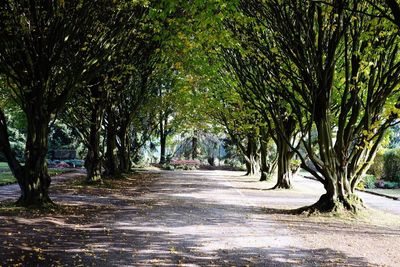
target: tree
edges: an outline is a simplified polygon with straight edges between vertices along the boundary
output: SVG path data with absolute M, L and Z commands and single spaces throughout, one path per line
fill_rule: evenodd
M 108 13 L 106 1 L 87 1 L 81 2 L 67 1 L 41 1 L 37 2 L 8 0 L 1 3 L 0 10 L 0 74 L 6 76 L 7 86 L 18 104 L 25 113 L 27 122 L 27 138 L 25 150 L 25 164 L 21 165 L 15 158 L 10 146 L 6 120 L 3 110 L 0 111 L 0 125 L 2 149 L 6 157 L 10 167 L 21 188 L 21 196 L 17 203 L 24 206 L 36 205 L 41 206 L 51 202 L 48 193 L 50 182 L 45 159 L 46 155 L 50 122 L 62 108 L 86 71 L 85 67 L 90 63 L 95 64 L 97 59 L 88 57 L 84 50 L 85 42 L 90 38 L 89 34 L 95 32 L 98 28 L 97 20 L 100 9 L 103 15 Z M 106 40 L 107 31 L 105 32 L 100 41 Z
M 237 77 L 241 85 L 237 87 L 237 90 L 243 100 L 253 106 L 253 109 L 257 110 L 262 117 L 269 129 L 270 136 L 274 141 L 277 148 L 277 164 L 278 168 L 277 177 L 277 182 L 274 188 L 283 188 L 287 189 L 291 188 L 291 179 L 292 173 L 290 165 L 294 152 L 290 146 L 295 144 L 297 123 L 287 103 L 283 102 L 280 96 L 274 95 L 272 86 L 281 88 L 282 85 L 272 84 L 267 81 L 264 77 L 268 77 L 268 73 L 270 66 L 259 60 L 260 56 L 258 56 L 257 47 L 252 51 L 248 49 L 240 53 L 240 49 L 225 49 L 224 54 L 224 58 L 227 63 L 227 69 L 233 72 Z M 241 50 L 246 47 L 248 43 L 261 41 L 257 35 L 251 34 L 252 27 L 235 24 L 228 27 L 239 36 L 245 31 L 248 35 L 239 37 L 239 42 L 243 42 Z M 287 140 L 291 141 L 290 145 Z M 268 137 L 264 134 L 265 138 Z
M 166 164 L 166 149 L 167 139 L 174 131 L 174 126 L 172 121 L 176 116 L 174 112 L 176 108 L 175 103 L 175 97 L 178 96 L 174 90 L 174 80 L 172 73 L 166 77 L 164 73 L 169 73 L 165 69 L 163 76 L 159 77 L 158 92 L 158 97 L 160 104 L 158 119 L 159 121 L 159 127 L 160 149 L 160 159 L 159 164 Z
M 398 1 L 394 0 L 385 0 L 381 1 L 373 0 L 367 0 L 374 8 L 378 10 L 381 16 L 384 17 L 394 24 L 399 28 L 400 28 L 400 4 Z
M 254 175 L 259 173 L 260 169 L 259 162 L 260 164 L 259 141 L 261 123 L 259 113 L 250 107 L 248 103 L 245 102 L 235 90 L 235 84 L 227 79 L 225 81 L 221 81 L 225 88 L 215 88 L 207 102 L 208 102 L 209 107 L 205 108 L 207 115 L 209 116 L 216 122 L 224 127 L 227 134 L 234 143 L 243 157 L 246 167 L 247 172 L 246 175 Z M 229 77 L 228 73 L 225 77 Z
M 90 183 L 98 182 L 101 180 L 102 168 L 102 159 L 100 143 L 101 143 L 102 129 L 102 123 L 104 118 L 105 110 L 108 98 L 109 92 L 105 86 L 105 81 L 103 75 L 88 82 L 76 96 L 70 100 L 61 118 L 67 124 L 78 133 L 81 141 L 85 145 L 87 152 L 84 165 L 87 171 L 86 176 L 86 181 Z
M 140 112 L 155 94 L 149 83 L 149 80 L 154 70 L 157 55 L 155 51 L 158 49 L 160 43 L 152 41 L 152 37 L 148 37 L 141 41 L 136 50 L 130 50 L 128 55 L 125 54 L 125 58 L 128 58 L 128 62 L 123 63 L 126 70 L 119 68 L 114 69 L 115 74 L 111 84 L 114 91 L 108 102 L 105 124 L 107 135 L 106 170 L 106 174 L 111 177 L 117 176 L 124 172 L 128 172 L 130 168 L 130 150 L 131 142 L 130 135 L 131 125 L 135 116 Z
M 271 142 L 271 134 L 267 126 L 261 126 L 260 129 L 260 165 L 260 170 L 261 174 L 260 181 L 265 181 L 269 180 L 276 169 L 278 160 L 277 154 L 276 147 L 273 146 L 273 142 Z
M 248 7 L 246 15 L 253 18 L 260 23 L 259 31 L 271 30 L 272 46 L 265 46 L 261 52 L 273 67 L 268 78 L 278 83 L 284 78 L 291 82 L 292 87 L 275 92 L 289 104 L 303 133 L 302 144 L 317 171 L 306 166 L 305 157 L 293 145 L 305 168 L 309 171 L 324 185 L 326 192 L 315 205 L 308 208 L 312 210 L 331 211 L 343 208 L 352 211 L 357 211 L 361 206 L 361 201 L 355 194 L 355 188 L 371 163 L 387 128 L 397 119 L 399 110 L 395 107 L 399 96 L 398 90 L 400 67 L 398 52 L 398 37 L 393 26 L 383 22 L 379 16 L 369 16 L 379 11 L 371 5 L 354 1 L 328 1 L 328 4 L 312 1 L 283 0 L 285 1 L 270 0 L 272 1 L 241 1 Z M 318 138 L 317 149 L 311 144 L 312 129 L 316 129 Z

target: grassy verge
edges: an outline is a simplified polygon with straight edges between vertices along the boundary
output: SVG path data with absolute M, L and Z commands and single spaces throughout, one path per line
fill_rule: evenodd
M 382 194 L 394 197 L 400 197 L 400 189 L 380 189 L 376 188 L 378 189 L 369 189 L 365 190 L 368 191 Z
M 4 170 L 2 169 L 7 170 L 9 169 L 9 168 L 7 163 L 5 162 L 0 162 L 0 170 Z
M 2 185 L 13 184 L 11 183 L 16 183 L 16 181 L 14 177 L 11 172 L 0 172 L 0 186 Z
M 0 186 L 5 185 L 12 184 L 17 182 L 13 175 L 12 175 L 11 171 L 3 169 L 2 170 L 0 166 L 1 171 L 0 172 Z M 49 169 L 49 175 L 52 176 L 58 175 L 72 171 L 69 169 Z

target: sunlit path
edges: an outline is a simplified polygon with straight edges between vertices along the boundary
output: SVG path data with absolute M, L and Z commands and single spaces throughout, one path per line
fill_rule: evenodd
M 272 213 L 268 209 L 288 209 L 314 203 L 322 190 L 312 190 L 314 181 L 302 178 L 294 179 L 295 187 L 292 191 L 281 190 L 275 191 L 267 190 L 272 183 L 259 183 L 255 177 L 244 177 L 242 172 L 210 171 L 157 171 L 152 173 L 141 172 L 132 180 L 117 182 L 115 189 L 78 189 L 80 187 L 56 185 L 52 196 L 62 205 L 70 205 L 67 211 L 43 216 L 22 215 L 10 216 L 6 212 L 0 216 L 0 235 L 4 248 L 0 253 L 1 262 L 17 263 L 22 262 L 41 265 L 56 264 L 80 264 L 98 266 L 248 266 L 354 266 L 379 265 L 395 266 L 400 263 L 396 248 L 400 238 L 400 230 L 397 226 L 392 228 L 368 226 L 358 223 L 352 226 L 337 220 L 330 220 Z M 380 246 L 373 246 L 373 240 L 380 242 Z

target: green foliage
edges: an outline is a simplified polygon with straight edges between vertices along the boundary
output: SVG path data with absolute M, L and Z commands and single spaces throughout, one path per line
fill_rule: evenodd
M 379 150 L 376 155 L 373 163 L 370 167 L 368 171 L 368 173 L 374 176 L 379 179 L 381 179 L 384 175 L 384 150 Z
M 384 155 L 384 165 L 385 179 L 389 181 L 398 182 L 400 182 L 400 148 L 398 149 L 392 149 L 387 151 Z
M 389 182 L 385 182 L 384 184 L 384 188 L 387 189 L 394 189 L 398 188 L 400 184 L 398 183 L 400 182 L 396 182 L 390 181 Z
M 229 166 L 235 169 L 242 170 L 240 171 L 245 171 L 246 169 L 246 168 L 243 162 L 236 158 L 228 158 L 224 160 L 224 165 Z
M 50 127 L 49 141 L 49 150 L 54 149 L 74 149 L 76 148 L 80 145 L 77 143 L 78 135 L 74 130 L 70 128 L 65 124 L 59 121 L 55 121 L 57 122 Z
M 162 169 L 167 170 L 171 170 L 169 171 L 175 170 L 175 167 L 172 165 L 168 163 L 167 164 L 163 164 L 162 167 Z
M 399 124 L 395 124 L 397 125 L 391 127 L 389 130 L 389 141 L 388 148 L 392 148 L 391 149 L 395 148 L 399 148 L 400 146 L 400 126 Z
M 377 181 L 376 176 L 372 175 L 365 175 L 359 185 L 360 186 L 364 188 L 370 189 L 374 189 L 376 181 Z

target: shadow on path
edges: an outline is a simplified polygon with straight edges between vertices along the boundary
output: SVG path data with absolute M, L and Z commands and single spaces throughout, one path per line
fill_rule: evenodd
M 179 173 L 172 172 L 155 174 L 145 180 L 137 176 L 137 183 L 133 186 L 110 190 L 98 190 L 95 195 L 85 192 L 62 191 L 55 194 L 56 200 L 66 205 L 66 210 L 58 214 L 37 215 L 29 213 L 22 213 L 16 216 L 11 212 L 0 213 L 0 241 L 2 245 L 0 252 L 0 261 L 6 265 L 44 266 L 51 265 L 117 266 L 293 266 L 375 266 L 362 257 L 351 257 L 339 251 L 324 247 L 314 249 L 304 248 L 301 242 L 287 225 L 294 222 L 292 218 L 287 224 L 273 219 L 268 213 L 278 213 L 278 210 L 266 210 L 261 206 L 255 206 L 215 172 Z M 350 230 L 334 224 L 320 226 L 299 220 L 300 231 L 312 231 L 324 233 L 328 231 L 337 231 L 345 233 Z M 375 234 L 392 234 L 396 239 L 400 237 L 400 232 L 390 233 L 382 231 Z

